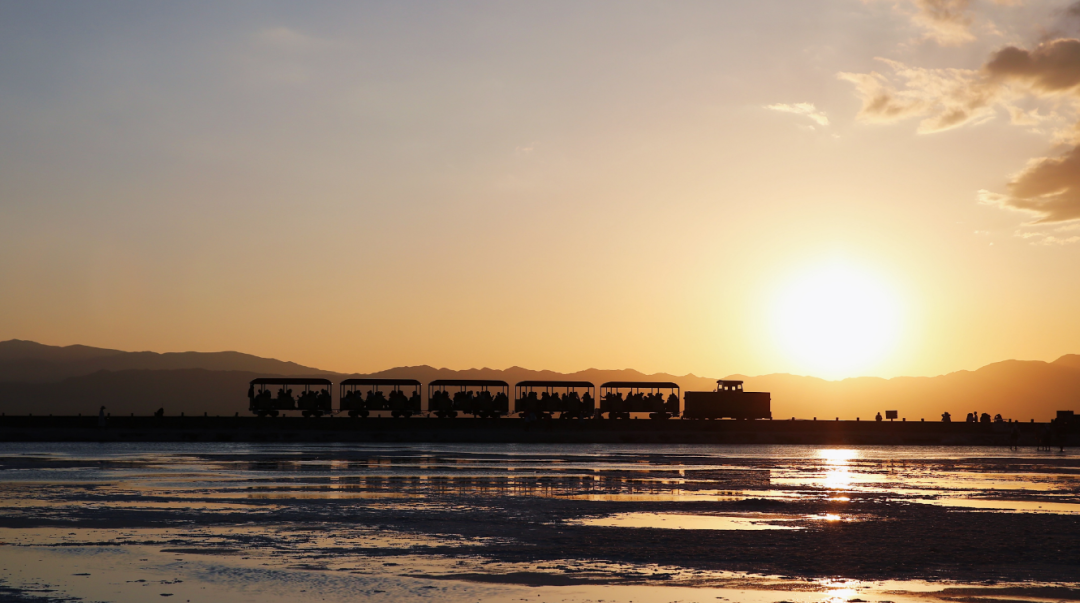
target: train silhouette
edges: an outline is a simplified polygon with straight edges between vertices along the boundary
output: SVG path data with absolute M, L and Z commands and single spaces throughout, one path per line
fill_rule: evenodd
M 647 413 L 650 419 L 663 420 L 680 417 L 684 419 L 771 419 L 771 393 L 743 391 L 743 381 L 719 380 L 714 391 L 684 393 L 685 409 L 680 400 L 680 386 L 675 382 L 614 381 L 601 384 L 598 399 L 596 385 L 587 381 L 523 381 L 514 385 L 512 401 L 509 383 L 497 380 L 461 380 L 439 379 L 427 384 L 427 413 L 441 419 L 451 419 L 463 414 L 477 418 L 500 418 L 515 414 L 524 419 L 584 419 L 589 418 L 630 419 L 633 413 Z M 338 384 L 338 409 L 334 411 L 332 396 L 334 382 L 321 378 L 257 378 L 250 382 L 248 393 L 250 411 L 260 417 L 275 417 L 284 411 L 300 411 L 305 418 L 342 413 L 354 418 L 366 418 L 377 412 L 388 412 L 394 418 L 408 418 L 425 412 L 422 403 L 423 384 L 416 379 L 347 378 Z

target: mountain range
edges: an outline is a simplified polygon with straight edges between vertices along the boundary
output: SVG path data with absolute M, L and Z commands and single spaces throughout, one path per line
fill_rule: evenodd
M 590 369 L 570 374 L 520 368 L 455 370 L 425 366 L 400 367 L 369 374 L 342 374 L 237 352 L 186 352 L 176 353 L 130 352 L 76 345 L 60 347 L 20 340 L 0 341 L 0 412 L 7 414 L 95 414 L 102 404 L 115 414 L 148 414 L 162 407 L 169 414 L 247 414 L 246 383 L 257 376 L 317 376 L 335 380 L 357 376 L 412 378 L 425 383 L 435 379 L 500 379 L 512 384 L 525 380 L 584 380 L 599 384 L 612 380 L 675 381 L 686 391 L 712 390 L 717 378 L 689 375 L 645 374 L 631 369 L 613 370 Z M 772 392 L 773 418 L 870 419 L 878 412 L 897 410 L 906 420 L 939 420 L 942 412 L 950 412 L 956 421 L 974 410 L 1021 420 L 1049 420 L 1057 410 L 1080 410 L 1080 355 L 1066 355 L 1052 362 L 1008 360 L 970 371 L 959 371 L 934 377 L 858 378 L 831 381 L 805 376 L 774 374 L 752 377 L 732 374 L 724 378 L 745 380 L 747 390 Z

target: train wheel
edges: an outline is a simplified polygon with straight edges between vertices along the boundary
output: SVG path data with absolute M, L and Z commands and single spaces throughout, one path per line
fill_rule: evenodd
M 403 411 L 402 416 L 404 417 L 403 418 L 407 419 L 411 418 L 412 414 L 410 411 Z
M 277 417 L 279 416 L 279 412 L 276 410 L 272 411 L 271 410 L 270 415 L 273 417 Z
M 356 418 L 357 414 L 355 410 L 351 410 L 349 411 L 348 412 L 348 416 L 351 418 Z
M 399 411 L 395 410 L 391 412 L 392 419 L 393 418 L 395 419 L 399 418 L 400 414 Z

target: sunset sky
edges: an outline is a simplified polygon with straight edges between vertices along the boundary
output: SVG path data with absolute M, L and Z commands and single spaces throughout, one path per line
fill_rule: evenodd
M 337 371 L 366 372 L 404 365 L 546 369 L 623 368 L 716 376 L 786 372 L 826 377 L 934 375 L 1010 358 L 1051 360 L 1080 350 L 1080 75 L 1080 3 L 1015 0 L 759 0 L 751 2 L 188 2 L 0 3 L 0 337 L 157 352 L 237 350 Z

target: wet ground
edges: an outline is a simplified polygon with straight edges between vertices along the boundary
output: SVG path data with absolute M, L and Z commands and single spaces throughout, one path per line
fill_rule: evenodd
M 800 601 L 1080 601 L 1080 455 L 994 448 L 746 446 L 488 445 L 0 444 L 0 600 L 177 601 L 522 601 Z

